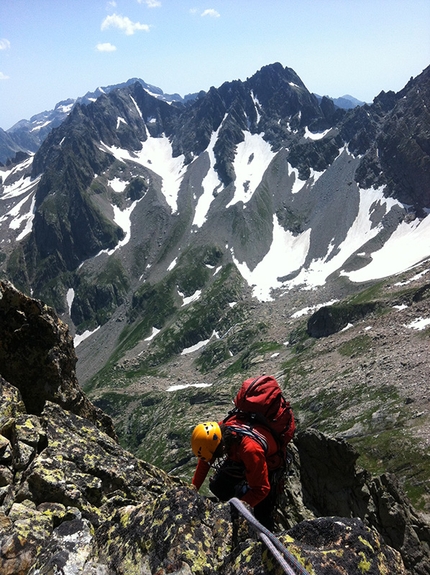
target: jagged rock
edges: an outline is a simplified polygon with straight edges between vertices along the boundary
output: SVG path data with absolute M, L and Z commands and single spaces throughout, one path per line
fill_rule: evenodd
M 88 420 L 65 411 L 59 406 L 48 401 L 40 417 L 32 415 L 25 419 L 21 412 L 10 424 L 12 448 L 15 454 L 20 441 L 16 438 L 22 435 L 22 421 L 30 421 L 33 427 L 28 440 L 32 442 L 32 457 L 25 460 L 14 458 L 11 467 L 10 481 L 1 508 L 5 517 L 0 527 L 0 573 L 17 575 L 28 572 L 36 557 L 46 546 L 61 539 L 60 535 L 76 533 L 75 539 L 86 545 L 88 541 L 88 533 L 93 533 L 96 528 L 106 523 L 111 527 L 111 514 L 116 507 L 142 503 L 146 509 L 152 499 L 174 482 L 167 475 L 127 453 L 110 437 L 101 431 Z M 1 381 L 1 389 L 10 390 L 11 385 Z M 18 397 L 10 393 L 1 397 Z M 79 566 L 79 560 L 75 557 L 74 562 Z M 80 524 L 79 531 L 76 526 L 76 520 Z M 63 544 L 68 539 L 64 535 Z
M 386 572 L 398 575 L 406 572 L 399 553 L 384 545 L 379 534 L 374 530 L 367 527 L 358 519 L 347 519 L 343 517 L 331 517 L 302 522 L 287 533 L 295 539 L 294 546 L 300 545 L 300 552 L 302 557 L 310 562 L 315 573 L 328 573 L 332 574 L 341 573 L 382 573 Z
M 220 573 L 230 575 L 279 575 L 282 569 L 243 518 L 236 529 L 232 525 L 229 503 L 217 503 L 199 494 L 190 486 L 126 452 L 116 441 L 88 419 L 64 409 L 69 397 L 80 397 L 80 406 L 87 401 L 80 390 L 71 386 L 73 370 L 58 370 L 60 355 L 67 366 L 71 364 L 71 341 L 53 313 L 39 302 L 25 298 L 2 284 L 3 294 L 21 305 L 16 309 L 9 304 L 7 317 L 21 338 L 16 342 L 12 332 L 2 327 L 7 344 L 1 350 L 16 368 L 21 391 L 4 379 L 0 378 L 0 453 L 2 466 L 0 500 L 0 573 L 7 575 L 38 575 L 70 572 L 79 575 L 183 575 Z M 355 471 L 357 453 L 344 441 L 333 439 L 311 430 L 298 435 L 294 455 L 293 481 L 288 490 L 290 510 L 284 506 L 282 512 L 290 520 L 289 530 L 280 532 L 279 539 L 292 555 L 315 575 L 331 573 L 388 573 L 421 575 L 429 572 L 428 552 L 429 528 L 405 501 L 399 490 L 385 477 L 369 481 L 370 475 Z M 38 409 L 29 412 L 32 382 L 36 387 L 45 376 L 49 384 Z M 31 358 L 30 367 L 39 366 L 40 374 L 28 371 L 35 380 L 23 380 L 24 369 L 17 364 L 22 355 L 21 347 L 9 343 L 19 343 Z M 44 337 L 36 343 L 32 338 L 37 317 Z M 28 328 L 19 330 L 23 318 L 27 319 Z M 322 510 L 335 517 L 316 517 Z M 0 306 L 4 311 L 7 298 L 3 296 Z M 42 346 L 50 341 L 50 353 Z M 88 406 L 83 412 L 95 416 Z M 352 516 L 363 512 L 363 520 Z M 62 386 L 61 373 L 66 375 Z
M 8 282 L 0 281 L 0 374 L 10 383 L 19 389 L 27 412 L 39 416 L 47 401 L 52 401 L 71 411 L 89 419 L 97 424 L 111 436 L 116 437 L 110 418 L 92 404 L 86 397 L 79 386 L 76 376 L 75 368 L 77 359 L 67 325 L 60 320 L 52 308 L 35 299 L 27 297 Z
M 378 531 L 386 543 L 400 552 L 406 567 L 410 573 L 430 573 L 430 524 L 416 512 L 393 475 L 385 474 L 379 477 L 372 477 L 367 471 L 356 469 L 356 461 L 359 455 L 353 447 L 344 440 L 328 437 L 315 430 L 307 430 L 298 434 L 295 441 L 300 459 L 300 474 L 302 490 L 301 496 L 306 507 L 314 512 L 316 516 L 337 515 L 344 517 L 359 517 L 368 525 Z

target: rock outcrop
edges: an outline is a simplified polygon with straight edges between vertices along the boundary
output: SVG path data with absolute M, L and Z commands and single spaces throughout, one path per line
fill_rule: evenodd
M 2 406 L 0 413 L 1 448 L 0 529 L 0 572 L 4 575 L 71 573 L 95 575 L 106 574 L 198 574 L 221 573 L 231 575 L 281 572 L 275 560 L 242 521 L 238 536 L 234 540 L 229 504 L 215 503 L 196 493 L 191 487 L 127 453 L 112 439 L 87 420 L 48 401 L 39 417 L 26 413 L 19 391 L 2 379 L 0 383 Z M 399 553 L 385 544 L 379 534 L 359 520 L 332 517 L 301 522 L 291 530 L 280 535 L 280 540 L 305 566 L 310 573 L 361 573 L 363 566 L 371 573 L 406 573 Z
M 138 459 L 124 450 L 110 434 L 109 417 L 102 417 L 102 426 L 97 420 L 101 413 L 93 410 L 74 379 L 72 343 L 66 328 L 48 307 L 17 292 L 11 285 L 2 283 L 0 361 L 0 571 L 4 575 L 34 575 L 64 573 L 92 575 L 175 574 L 281 574 L 281 569 L 265 546 L 242 519 L 233 525 L 228 504 L 215 502 L 195 492 L 189 485 Z M 421 575 L 430 572 L 428 527 L 407 503 L 393 482 L 387 477 L 375 478 L 355 470 L 356 455 L 346 442 L 328 438 L 313 430 L 298 435 L 294 449 L 296 461 L 285 493 L 289 500 L 281 505 L 279 517 L 279 540 L 309 572 L 314 574 L 339 573 L 388 573 Z M 37 409 L 31 399 L 35 396 L 33 386 L 38 389 Z M 26 377 L 22 363 L 29 365 Z
M 53 402 L 65 409 L 92 421 L 112 437 L 117 438 L 111 420 L 88 400 L 78 383 L 75 370 L 77 359 L 67 325 L 58 318 L 54 310 L 36 299 L 30 298 L 14 288 L 9 282 L 0 281 L 0 373 L 7 381 L 20 390 L 27 414 L 41 415 L 47 400 Z
M 296 435 L 295 443 L 300 459 L 300 482 L 303 505 L 318 517 L 329 515 L 361 518 L 366 524 L 379 532 L 386 544 L 400 551 L 407 569 L 412 573 L 430 573 L 430 525 L 413 508 L 393 474 L 384 474 L 378 477 L 373 477 L 365 470 L 358 471 L 356 465 L 359 454 L 352 446 L 345 441 L 337 438 L 330 438 L 314 430 L 307 430 Z

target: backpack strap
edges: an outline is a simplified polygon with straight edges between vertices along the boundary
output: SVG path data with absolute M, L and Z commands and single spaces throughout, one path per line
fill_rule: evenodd
M 259 432 L 255 429 L 248 425 L 228 425 L 229 429 L 241 435 L 247 436 L 253 439 L 258 442 L 263 449 L 266 455 L 268 451 L 268 444 L 266 438 Z

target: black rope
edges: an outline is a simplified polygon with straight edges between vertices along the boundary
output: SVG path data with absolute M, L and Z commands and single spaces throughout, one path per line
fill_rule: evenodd
M 287 575 L 297 575 L 297 571 L 301 575 L 309 575 L 309 573 L 296 558 L 279 540 L 274 534 L 259 522 L 240 500 L 236 498 L 232 498 L 228 502 L 235 507 L 241 514 L 255 529 L 258 533 L 259 537 L 268 548 L 281 566 Z

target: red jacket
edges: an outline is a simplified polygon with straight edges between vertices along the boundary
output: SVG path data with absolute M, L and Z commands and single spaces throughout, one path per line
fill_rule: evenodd
M 233 445 L 227 457 L 234 461 L 243 463 L 245 467 L 245 476 L 249 489 L 241 499 L 253 507 L 263 500 L 270 493 L 270 486 L 268 474 L 269 469 L 274 468 L 271 461 L 278 450 L 278 444 L 267 429 L 258 425 L 252 427 L 264 436 L 268 445 L 267 453 L 266 454 L 261 444 L 256 440 L 248 436 L 242 436 L 241 442 Z M 208 473 L 213 461 L 209 462 L 199 460 L 191 483 L 198 489 L 201 487 Z M 240 425 L 240 420 L 232 417 L 225 425 Z

